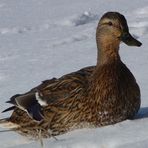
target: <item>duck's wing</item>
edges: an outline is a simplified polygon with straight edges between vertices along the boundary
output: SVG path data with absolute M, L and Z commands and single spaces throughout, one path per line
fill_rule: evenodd
M 37 121 L 41 121 L 44 118 L 42 112 L 43 107 L 49 105 L 49 104 L 53 104 L 58 101 L 56 100 L 67 98 L 71 95 L 76 88 L 85 87 L 88 81 L 89 77 L 92 73 L 95 67 L 94 66 L 88 67 L 87 67 L 75 72 L 65 75 L 60 78 L 59 79 L 55 78 L 48 80 L 44 81 L 38 86 L 32 89 L 28 92 L 24 94 L 18 94 L 11 97 L 9 101 L 6 102 L 9 103 L 13 104 L 13 106 L 3 111 L 4 112 L 12 110 L 15 110 L 15 108 L 18 108 L 27 112 L 29 116 L 33 119 Z

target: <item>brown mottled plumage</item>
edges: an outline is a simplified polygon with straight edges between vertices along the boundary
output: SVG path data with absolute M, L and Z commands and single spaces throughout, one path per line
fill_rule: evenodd
M 19 126 L 13 129 L 25 135 L 29 135 L 36 137 L 40 131 L 43 137 L 47 137 L 53 135 L 58 135 L 77 128 L 105 126 L 105 125 L 114 124 L 123 120 L 133 118 L 138 111 L 140 106 L 140 91 L 135 79 L 131 72 L 121 60 L 119 54 L 119 47 L 121 40 L 128 45 L 135 46 L 141 46 L 141 43 L 132 37 L 129 32 L 126 20 L 123 15 L 117 12 L 107 12 L 100 20 L 97 29 L 96 36 L 96 40 L 98 49 L 98 53 L 97 66 L 87 67 L 78 71 L 64 76 L 58 79 L 54 78 L 53 79 L 44 81 L 43 83 L 25 94 L 13 96 L 9 102 L 15 104 L 14 110 L 10 118 L 6 119 L 5 122 L 10 122 Z M 25 99 L 32 100 L 32 105 L 24 104 L 20 101 Z M 34 107 L 35 111 L 31 108 Z

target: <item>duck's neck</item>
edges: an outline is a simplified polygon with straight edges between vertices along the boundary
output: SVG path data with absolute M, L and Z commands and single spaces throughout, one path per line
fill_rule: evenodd
M 116 61 L 120 60 L 119 51 L 119 44 L 120 44 L 118 40 L 114 39 L 111 37 L 110 36 L 104 37 L 97 36 L 97 46 L 98 50 L 97 61 L 97 66 L 99 66 L 105 64 L 111 63 L 112 61 Z
M 106 95 L 106 90 L 110 90 L 113 88 L 111 87 L 116 87 L 116 81 L 118 78 L 118 66 L 120 62 L 120 57 L 118 53 L 119 47 L 119 42 L 111 41 L 111 39 L 108 40 L 108 38 L 104 39 L 100 38 L 102 39 L 97 39 L 98 55 L 97 60 L 97 64 L 95 69 L 91 77 L 88 89 L 89 96 L 93 96 L 93 99 L 90 99 L 91 102 L 93 100 L 95 104 L 99 99 L 100 93 L 101 91 L 101 95 Z M 105 96 L 101 96 L 102 98 Z

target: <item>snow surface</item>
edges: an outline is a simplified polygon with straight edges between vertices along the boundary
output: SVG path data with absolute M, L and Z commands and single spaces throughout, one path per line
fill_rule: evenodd
M 27 91 L 37 85 L 43 80 L 54 77 L 58 77 L 86 66 L 96 64 L 96 54 L 95 31 L 98 21 L 104 12 L 109 11 L 118 11 L 126 16 L 129 24 L 131 33 L 143 43 L 143 46 L 139 48 L 126 46 L 122 43 L 120 52 L 122 59 L 134 74 L 141 88 L 142 100 L 141 108 L 135 120 L 127 120 L 117 124 L 95 129 L 86 129 L 78 130 L 56 137 L 60 140 L 56 141 L 52 138 L 44 140 L 44 147 L 59 148 L 141 148 L 146 148 L 148 144 L 148 78 L 148 67 L 147 69 L 148 61 L 148 0 L 136 0 L 129 2 L 129 0 L 58 0 L 60 1 L 52 0 L 0 0 L 0 111 L 4 110 L 8 105 L 4 102 L 13 95 L 17 93 L 22 93 Z M 40 148 L 41 146 L 39 141 L 33 141 L 21 136 L 14 132 L 8 132 L 4 133 L 0 133 L 0 148 L 31 148 L 33 147 Z M 5 114 L 0 114 L 0 118 L 6 117 L 11 114 L 7 113 Z

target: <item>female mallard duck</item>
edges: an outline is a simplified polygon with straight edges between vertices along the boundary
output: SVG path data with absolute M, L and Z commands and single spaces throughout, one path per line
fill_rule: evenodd
M 43 137 L 58 135 L 77 128 L 103 126 L 116 123 L 133 117 L 138 112 L 140 105 L 140 92 L 139 87 L 133 75 L 123 62 L 121 60 L 119 54 L 119 46 L 121 41 L 131 46 L 141 46 L 140 42 L 133 38 L 129 32 L 128 26 L 124 16 L 117 12 L 107 12 L 102 17 L 99 22 L 96 33 L 96 39 L 98 51 L 97 65 L 93 67 L 87 67 L 76 72 L 64 76 L 58 79 L 54 78 L 50 80 L 46 80 L 40 85 L 24 94 L 18 94 L 12 97 L 8 102 L 14 105 L 4 111 L 14 110 L 10 118 L 5 119 L 1 119 L 0 123 L 11 123 L 18 126 L 12 129 L 26 135 L 30 135 L 34 137 L 38 135 L 39 129 Z

